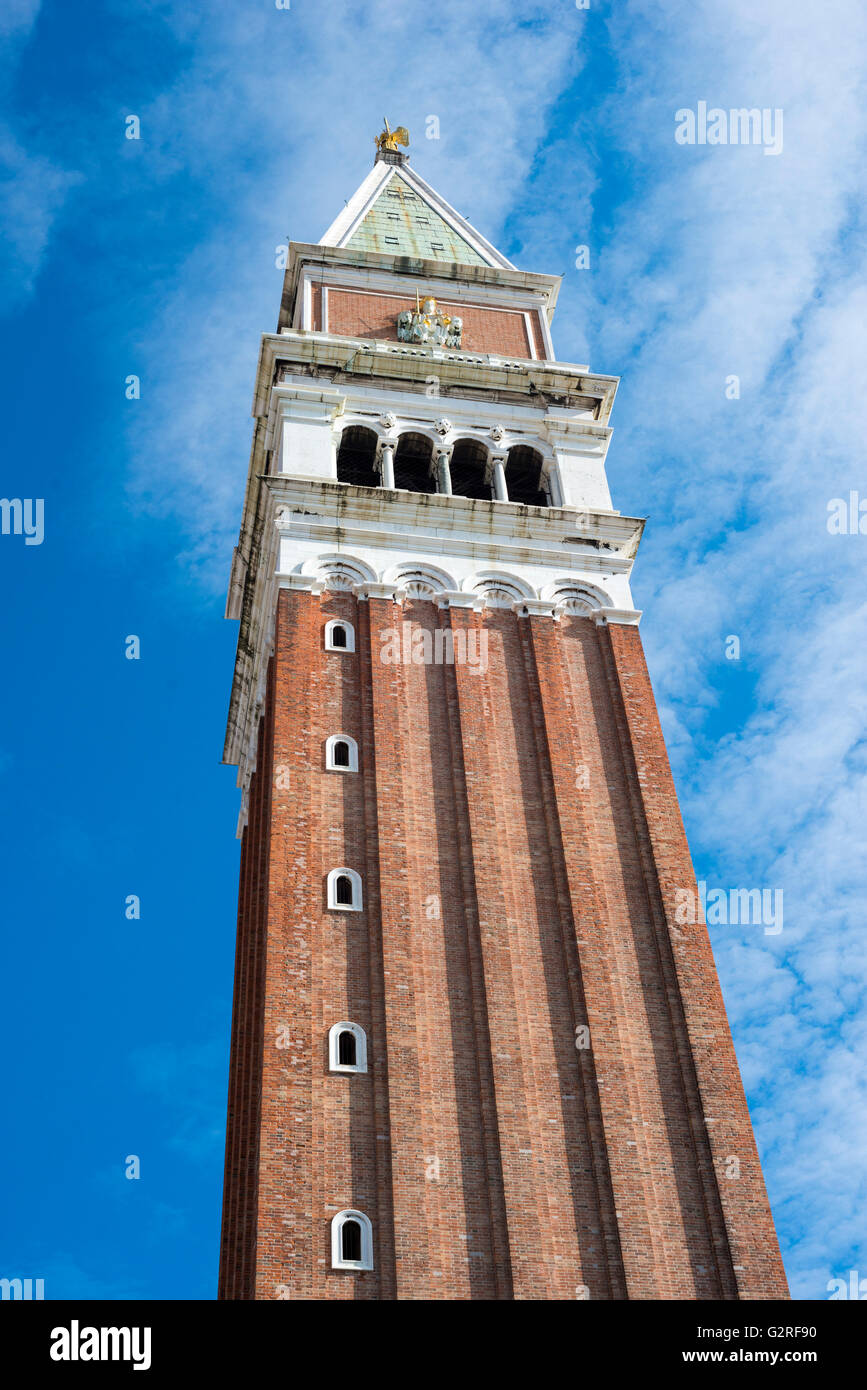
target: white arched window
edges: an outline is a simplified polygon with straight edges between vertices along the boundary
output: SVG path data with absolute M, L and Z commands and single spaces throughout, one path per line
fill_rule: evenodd
M 335 1214 L 331 1223 L 332 1265 L 333 1269 L 356 1270 L 373 1270 L 373 1252 L 372 1229 L 369 1218 L 358 1210 L 347 1209 Z
M 358 772 L 358 750 L 356 742 L 349 735 L 338 734 L 328 738 L 326 742 L 326 769 L 341 772 Z
M 367 1073 L 367 1047 L 365 1030 L 358 1025 L 350 1022 L 341 1022 L 332 1026 L 329 1032 L 329 1071 L 336 1072 Z
M 333 619 L 326 623 L 324 631 L 324 641 L 325 649 L 330 651 L 355 652 L 355 637 L 353 625 L 345 619 Z
M 351 869 L 343 867 L 331 870 L 327 877 L 327 904 L 329 909 L 348 911 L 362 911 L 362 884 L 360 876 Z

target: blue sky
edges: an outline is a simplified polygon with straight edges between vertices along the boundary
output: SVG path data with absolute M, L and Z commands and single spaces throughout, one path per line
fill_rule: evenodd
M 274 249 L 288 239 L 316 241 L 367 172 L 383 114 L 410 128 L 413 166 L 522 268 L 565 275 L 553 336 L 560 357 L 622 376 L 608 466 L 616 507 L 649 519 L 633 585 L 698 875 L 713 886 L 782 889 L 783 932 L 720 925 L 711 932 L 794 1296 L 824 1298 L 827 1281 L 856 1267 L 867 1278 L 865 903 L 865 536 L 828 533 L 827 502 L 867 486 L 864 464 L 865 365 L 864 66 L 867 17 L 857 0 L 800 8 L 778 1 L 514 5 L 446 0 L 434 5 L 255 0 L 204 6 L 153 0 L 7 0 L 0 17 L 4 260 L 0 275 L 6 437 L 0 494 L 45 500 L 44 544 L 0 536 L 4 658 L 0 762 L 6 816 L 4 1024 L 16 1047 L 5 1068 L 0 1275 L 45 1278 L 47 1297 L 213 1297 L 215 1288 L 238 854 L 234 770 L 219 765 L 236 630 L 221 614 L 245 481 L 258 336 L 275 325 L 281 282 Z M 784 151 L 675 143 L 675 111 L 698 105 L 783 109 Z M 141 1156 L 141 1180 L 124 1178 L 126 1155 Z M 125 919 L 126 895 L 141 896 L 141 920 Z M 127 635 L 140 636 L 141 660 L 124 659 Z M 590 270 L 575 269 L 575 246 L 590 246 Z M 129 114 L 141 120 L 141 140 L 123 138 Z M 141 399 L 124 398 L 129 374 L 141 377 Z M 439 116 L 440 139 L 424 139 L 428 115 Z M 740 638 L 740 660 L 725 659 L 728 636 Z

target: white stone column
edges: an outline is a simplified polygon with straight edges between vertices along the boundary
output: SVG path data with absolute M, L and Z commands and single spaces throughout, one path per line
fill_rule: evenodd
M 394 455 L 397 442 L 396 428 L 399 423 L 395 412 L 387 411 L 379 417 L 379 424 L 385 432 L 379 442 L 377 459 L 380 475 L 380 483 L 383 488 L 393 491 L 395 487 L 394 470 Z
M 451 447 L 445 448 L 438 446 L 436 456 L 436 466 L 437 488 L 439 493 L 452 496 L 452 489 L 449 463 L 452 451 Z
M 435 445 L 436 451 L 436 469 L 437 491 L 445 495 L 452 495 L 452 488 L 449 464 L 452 452 L 453 445 L 446 442 L 451 434 L 452 424 L 448 418 L 442 417 L 435 422 L 434 428 L 441 441 Z
M 507 458 L 507 452 L 490 454 L 490 480 L 493 484 L 494 496 L 497 501 L 509 501 L 506 479 L 505 469 Z
M 384 441 L 380 446 L 379 468 L 381 480 L 381 486 L 386 489 L 394 490 L 395 486 L 394 471 L 394 457 L 395 445 L 394 441 Z

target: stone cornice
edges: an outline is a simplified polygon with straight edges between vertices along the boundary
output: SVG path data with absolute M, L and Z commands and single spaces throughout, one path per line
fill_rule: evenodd
M 286 517 L 277 521 L 277 530 L 326 542 L 339 539 L 347 548 L 395 544 L 411 535 L 413 549 L 425 554 L 471 555 L 491 563 L 523 563 L 616 573 L 630 572 L 645 521 L 613 512 L 587 511 L 574 508 L 533 507 L 489 500 L 368 488 L 326 480 L 278 474 L 259 479 Z
M 415 287 L 407 285 L 406 277 L 385 270 L 355 265 L 329 267 L 327 271 L 311 262 L 301 266 L 300 278 L 292 324 L 280 325 L 281 328 L 310 328 L 311 324 L 300 322 L 304 306 L 302 292 L 306 280 L 312 285 L 327 281 L 326 288 L 384 295 L 404 300 L 413 297 Z M 510 309 L 516 312 L 546 310 L 547 296 L 543 287 L 526 285 L 518 287 L 478 283 L 466 284 L 450 275 L 425 277 L 423 282 L 425 291 L 432 293 L 443 303 L 470 303 L 476 306 Z
M 279 383 L 281 367 L 294 377 L 301 375 L 341 384 L 354 379 L 380 382 L 384 389 L 422 390 L 432 372 L 438 379 L 441 392 L 454 390 L 478 399 L 482 393 L 501 394 L 512 400 L 526 398 L 526 404 L 545 409 L 562 410 L 595 407 L 596 424 L 605 426 L 610 416 L 619 378 L 591 373 L 580 365 L 431 348 L 387 341 L 357 339 L 317 332 L 286 330 L 282 333 L 263 335 L 261 347 L 253 413 L 256 417 L 268 412 L 271 389 Z M 558 427 L 567 428 L 567 416 L 557 416 Z
M 447 262 L 430 259 L 387 255 L 383 253 L 305 243 L 292 242 L 289 246 L 278 329 L 287 328 L 291 323 L 302 266 L 343 267 L 389 272 L 396 277 L 412 277 L 441 284 L 452 283 L 470 287 L 474 285 L 510 287 L 518 291 L 533 291 L 544 295 L 546 317 L 551 322 L 561 281 L 559 276 L 546 275 L 502 267 Z

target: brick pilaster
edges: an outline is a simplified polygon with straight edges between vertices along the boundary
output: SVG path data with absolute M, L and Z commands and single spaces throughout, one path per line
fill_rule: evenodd
M 705 1193 L 705 1217 L 712 1233 L 724 1295 L 742 1298 L 788 1298 L 788 1288 L 706 926 L 700 921 L 690 925 L 675 921 L 677 889 L 687 889 L 697 896 L 696 882 L 639 634 L 636 628 L 614 625 L 600 634 L 613 692 L 617 698 L 627 777 L 637 829 L 646 847 L 644 862 L 649 896 L 653 904 L 660 957 L 665 966 L 672 1021 L 680 1036 L 679 1059 L 692 1114 L 693 1139 Z M 739 1177 L 726 1177 L 731 1158 L 739 1159 Z

